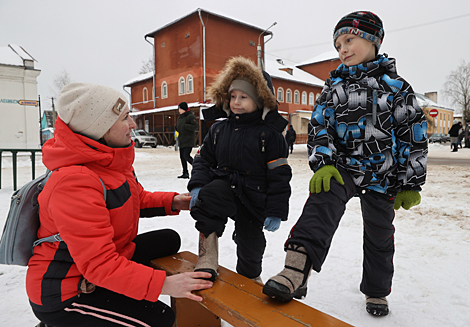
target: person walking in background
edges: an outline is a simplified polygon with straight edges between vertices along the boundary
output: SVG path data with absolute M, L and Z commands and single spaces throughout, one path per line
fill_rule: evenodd
M 453 124 L 449 131 L 449 135 L 451 139 L 451 147 L 454 149 L 450 152 L 458 152 L 458 142 L 459 132 L 462 127 L 462 123 L 456 119 L 453 122 Z
M 270 76 L 257 67 L 251 60 L 241 57 L 236 57 L 228 60 L 223 70 L 207 91 L 215 106 L 204 111 L 204 118 L 213 121 L 220 118 L 227 118 L 212 125 L 199 151 L 195 156 L 191 179 L 187 185 L 191 193 L 191 215 L 196 221 L 196 228 L 199 232 L 199 256 L 195 271 L 206 271 L 212 273 L 212 280 L 216 279 L 218 266 L 218 239 L 222 235 L 229 217 L 235 221 L 233 239 L 237 246 L 236 272 L 255 281 L 261 281 L 262 260 L 266 245 L 266 241 L 263 229 L 273 232 L 279 228 L 281 221 L 287 220 L 289 208 L 291 169 L 287 162 L 288 148 L 282 132 L 288 123 L 278 112 Z
M 169 306 L 158 300 L 161 294 L 201 301 L 201 297 L 190 292 L 211 287 L 212 283 L 199 279 L 211 274 L 190 272 L 167 277 L 166 272 L 150 267 L 150 260 L 178 253 L 181 242 L 179 234 L 173 230 L 165 229 L 146 232 L 138 235 L 139 217 L 178 215 L 180 210 L 189 210 L 190 194 L 179 194 L 175 192 L 147 192 L 138 181 L 133 166 L 135 152 L 130 133 L 136 126 L 129 114 L 129 107 L 125 96 L 113 89 L 95 84 L 71 83 L 64 87 L 57 98 L 58 117 L 55 124 L 55 136 L 45 143 L 42 149 L 44 165 L 53 172 L 38 198 L 40 226 L 38 232 L 38 238 L 60 235 L 60 240 L 52 243 L 45 242 L 34 247 L 34 253 L 29 261 L 26 282 L 27 293 L 34 313 L 41 322 L 50 326 L 172 326 L 176 316 Z
M 402 207 L 407 210 L 420 203 L 420 191 L 426 177 L 427 142 L 426 135 L 427 125 L 424 113 L 418 105 L 412 87 L 397 74 L 395 60 L 378 53 L 384 34 L 382 22 L 378 16 L 368 11 L 357 11 L 342 17 L 334 29 L 333 41 L 342 64 L 332 72 L 314 106 L 308 129 L 308 156 L 309 164 L 314 173 L 309 186 L 310 195 L 297 222 L 292 229 L 285 244 L 286 257 L 284 269 L 266 282 L 262 292 L 281 301 L 289 301 L 293 298 L 303 298 L 307 293 L 307 283 L 312 269 L 319 273 L 327 256 L 333 238 L 350 199 L 358 196 L 361 205 L 363 224 L 363 273 L 360 288 L 366 299 L 366 312 L 379 317 L 389 313 L 387 297 L 390 293 L 394 271 L 393 257 L 395 251 L 393 222 L 396 210 Z
M 287 130 L 285 138 L 286 138 L 286 141 L 290 149 L 290 153 L 294 152 L 293 151 L 294 144 L 296 139 L 296 133 L 292 125 L 290 125 L 288 130 Z
M 464 132 L 464 140 L 465 148 L 470 148 L 470 122 L 468 121 L 467 120 L 466 125 Z
M 183 171 L 181 175 L 177 177 L 187 179 L 189 178 L 189 173 L 187 163 L 193 164 L 193 159 L 190 154 L 195 144 L 195 132 L 198 127 L 198 123 L 196 118 L 188 106 L 186 102 L 181 102 L 178 106 L 179 112 L 180 114 L 177 121 L 176 130 L 178 133 L 177 141 L 178 143 L 181 163 Z

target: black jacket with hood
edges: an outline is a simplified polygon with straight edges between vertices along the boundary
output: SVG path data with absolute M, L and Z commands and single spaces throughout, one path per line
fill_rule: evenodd
M 241 57 L 237 57 L 229 60 L 226 67 L 216 79 L 207 92 L 214 102 L 215 106 L 204 111 L 205 120 L 213 120 L 219 118 L 229 118 L 213 124 L 204 140 L 203 144 L 194 159 L 191 179 L 188 184 L 188 190 L 205 185 L 215 179 L 224 179 L 230 182 L 236 195 L 241 201 L 254 215 L 262 223 L 266 217 L 275 217 L 287 220 L 291 189 L 289 183 L 292 176 L 291 169 L 287 162 L 288 148 L 282 133 L 288 122 L 278 113 L 276 100 L 272 91 L 272 84 L 270 76 L 266 73 L 259 70 L 252 61 Z M 252 113 L 242 114 L 233 114 L 229 108 L 229 97 L 228 90 L 233 80 L 242 77 L 246 79 L 255 87 L 259 96 L 265 107 Z

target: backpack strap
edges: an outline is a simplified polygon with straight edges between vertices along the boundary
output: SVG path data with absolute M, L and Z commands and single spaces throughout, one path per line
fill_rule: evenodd
M 61 242 L 64 240 L 60 237 L 60 233 L 57 233 L 57 234 L 47 237 L 36 240 L 33 244 L 32 251 L 34 251 L 34 247 L 44 242 L 48 242 L 51 243 L 59 241 L 57 242 Z M 102 185 L 104 194 L 104 200 L 106 203 L 107 195 L 107 191 L 105 185 L 99 176 L 98 177 Z M 47 178 L 43 181 L 42 186 L 43 187 L 49 178 L 51 174 L 53 171 L 48 174 Z

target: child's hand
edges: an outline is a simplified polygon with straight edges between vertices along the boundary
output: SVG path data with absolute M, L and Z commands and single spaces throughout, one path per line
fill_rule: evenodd
M 412 207 L 419 204 L 421 199 L 420 193 L 418 191 L 410 190 L 405 190 L 398 193 L 395 200 L 394 209 L 397 210 L 401 207 L 402 207 L 406 210 L 408 210 Z
M 344 185 L 344 182 L 338 170 L 333 166 L 329 165 L 325 165 L 316 171 L 310 181 L 309 188 L 310 193 L 321 193 L 322 189 L 322 183 L 323 185 L 323 190 L 327 193 L 330 189 L 330 179 L 333 177 L 338 182 L 342 185 Z
M 194 187 L 190 192 L 191 198 L 189 208 L 190 209 L 195 205 L 198 200 L 198 196 L 199 192 L 202 187 Z
M 279 229 L 281 221 L 281 218 L 273 217 L 267 217 L 265 220 L 264 225 L 264 229 L 273 232 Z

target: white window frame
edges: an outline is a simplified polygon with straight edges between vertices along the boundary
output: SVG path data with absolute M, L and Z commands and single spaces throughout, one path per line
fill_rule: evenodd
M 284 102 L 284 89 L 281 87 L 280 86 L 277 90 L 277 100 L 280 102 Z
M 179 80 L 178 85 L 179 95 L 184 95 L 186 91 L 185 89 L 186 87 L 186 82 L 184 77 L 180 77 Z
M 187 94 L 194 93 L 194 79 L 192 75 L 190 73 L 188 76 L 187 74 L 186 89 L 187 89 L 186 92 Z
M 300 92 L 297 90 L 295 90 L 294 93 L 294 104 L 300 104 Z
M 310 92 L 309 95 L 309 105 L 313 106 L 315 103 L 315 97 L 313 92 Z
M 148 90 L 147 87 L 144 87 L 142 91 L 142 98 L 144 103 L 150 102 L 149 101 L 148 94 Z
M 161 91 L 162 99 L 168 98 L 168 85 L 166 81 L 163 81 L 161 85 Z
M 292 91 L 291 89 L 287 89 L 286 92 L 286 102 L 288 103 L 292 103 Z
M 303 105 L 307 105 L 307 92 L 303 91 L 302 93 L 301 100 L 302 98 L 301 103 Z

